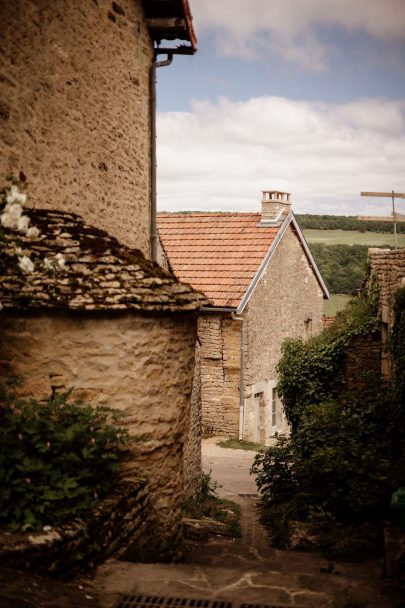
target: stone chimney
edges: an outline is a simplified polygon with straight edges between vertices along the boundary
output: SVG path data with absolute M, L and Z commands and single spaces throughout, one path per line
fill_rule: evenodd
M 291 208 L 290 194 L 285 192 L 265 190 L 266 191 L 262 191 L 262 211 L 260 225 L 280 225 L 288 213 L 290 212 Z

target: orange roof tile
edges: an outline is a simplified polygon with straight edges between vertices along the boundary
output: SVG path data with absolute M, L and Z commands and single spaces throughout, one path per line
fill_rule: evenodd
M 245 293 L 279 231 L 279 227 L 258 227 L 261 217 L 261 213 L 159 213 L 158 218 L 158 232 L 173 271 L 179 280 L 190 284 L 196 289 L 203 292 L 214 305 L 220 307 L 237 307 Z

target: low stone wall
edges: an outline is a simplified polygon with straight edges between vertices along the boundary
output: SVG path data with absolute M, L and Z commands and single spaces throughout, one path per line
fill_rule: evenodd
M 393 306 L 395 295 L 398 289 L 405 285 L 405 248 L 394 250 L 387 249 L 369 248 L 368 253 L 371 271 L 376 275 L 379 289 L 381 313 L 382 315 L 382 321 L 392 327 L 393 321 Z
M 405 286 L 405 248 L 395 250 L 387 249 L 370 248 L 368 251 L 371 271 L 377 279 L 379 291 L 381 319 L 382 323 L 381 328 L 381 339 L 382 343 L 381 358 L 381 374 L 383 378 L 389 382 L 392 382 L 394 375 L 394 363 L 391 349 L 386 347 L 389 344 L 394 321 L 393 308 L 395 299 L 395 295 L 399 288 Z
M 124 422 L 134 440 L 130 459 L 126 464 L 127 476 L 147 477 L 159 551 L 155 559 L 165 561 L 174 558 L 181 543 L 182 533 L 181 521 L 183 498 L 183 447 L 188 431 L 190 416 L 190 400 L 193 380 L 196 331 L 196 320 L 193 314 L 153 315 L 145 316 L 135 313 L 109 314 L 56 312 L 11 314 L 2 311 L 0 317 L 0 382 L 17 376 L 22 383 L 21 396 L 43 398 L 52 392 L 73 388 L 76 394 L 92 405 L 105 405 L 119 410 L 125 414 Z
M 348 392 L 366 394 L 375 392 L 376 388 L 381 382 L 381 355 L 382 347 L 379 333 L 365 336 L 360 335 L 353 338 L 350 343 L 347 353 L 344 372 L 345 388 Z
M 153 523 L 150 518 L 149 494 L 146 479 L 132 479 L 121 483 L 110 496 L 102 501 L 82 519 L 78 518 L 72 522 L 41 532 L 29 532 L 15 534 L 0 532 L 0 564 L 38 572 L 59 574 L 65 577 L 74 574 L 78 570 L 109 557 L 122 558 L 132 561 L 149 561 L 152 553 L 150 539 Z
M 202 470 L 201 440 L 201 365 L 200 346 L 197 341 L 196 347 L 195 360 L 195 367 L 190 416 L 189 432 L 184 445 L 184 501 L 196 495 L 201 488 Z

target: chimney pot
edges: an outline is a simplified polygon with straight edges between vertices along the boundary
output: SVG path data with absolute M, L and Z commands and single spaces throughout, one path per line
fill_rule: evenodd
M 290 193 L 278 191 L 266 190 L 262 192 L 262 212 L 260 225 L 280 225 L 290 211 L 291 207 Z

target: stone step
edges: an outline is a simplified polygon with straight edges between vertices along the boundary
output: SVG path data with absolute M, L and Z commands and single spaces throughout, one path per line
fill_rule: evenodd
M 295 572 L 287 573 L 275 570 L 261 571 L 251 569 L 201 566 L 186 564 L 146 564 L 122 562 L 110 559 L 98 568 L 94 582 L 94 592 L 103 608 L 111 608 L 117 605 L 119 596 L 135 594 L 145 596 L 208 600 L 225 600 L 237 603 L 268 605 L 303 608 L 400 608 L 401 604 L 396 601 L 394 596 L 382 594 L 372 588 L 362 579 L 351 579 L 333 573 L 305 574 Z

